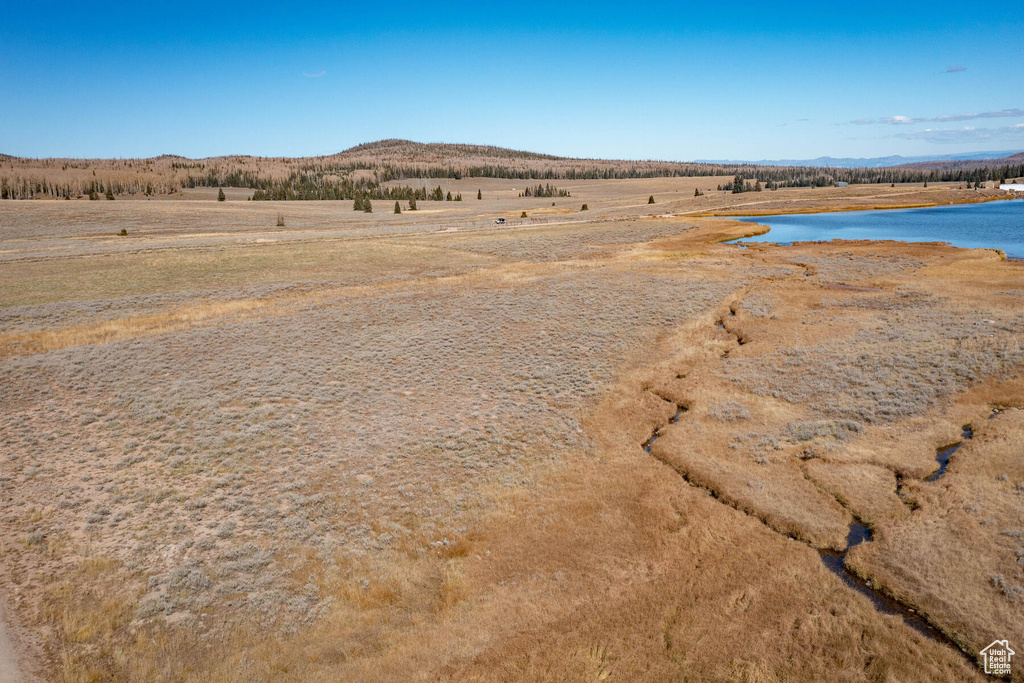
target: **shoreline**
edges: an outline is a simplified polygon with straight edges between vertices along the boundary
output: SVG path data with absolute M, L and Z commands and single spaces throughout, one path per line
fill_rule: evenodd
M 770 210 L 740 213 L 729 213 L 717 211 L 684 214 L 688 217 L 697 218 L 755 218 L 788 215 L 796 215 L 866 211 L 903 210 L 921 208 L 932 208 L 942 206 L 974 204 L 996 201 L 1011 200 L 1022 198 L 1012 194 L 965 200 L 942 203 L 936 202 L 893 205 L 851 206 L 847 207 L 797 209 L 789 210 Z
M 775 244 L 781 246 L 794 246 L 798 244 L 828 243 L 834 241 L 877 242 L 897 242 L 905 244 L 917 244 L 940 243 L 959 249 L 985 249 L 995 251 L 1006 261 L 1024 262 L 1024 254 L 1011 254 L 998 247 L 972 247 L 960 246 L 944 240 L 932 240 L 922 241 L 891 239 L 873 239 L 867 238 L 855 239 L 840 237 L 834 237 L 830 239 L 808 239 L 783 242 L 774 242 L 769 239 L 746 242 L 741 241 L 770 234 L 772 226 L 759 222 L 742 220 L 746 218 L 758 219 L 792 215 L 809 215 L 819 213 L 831 213 L 850 212 L 850 209 L 837 208 L 821 211 L 805 211 L 781 213 L 770 213 L 746 216 L 720 216 L 716 220 L 731 220 L 749 225 L 756 228 L 739 237 L 718 240 L 722 243 L 733 244 L 745 247 L 750 244 Z M 987 198 L 970 202 L 963 201 L 955 203 L 961 205 L 976 204 L 999 200 L 1008 200 L 1019 199 L 1015 195 Z M 915 206 L 887 207 L 883 209 L 864 209 L 864 211 L 892 209 L 931 208 L 954 205 L 950 204 L 932 204 Z

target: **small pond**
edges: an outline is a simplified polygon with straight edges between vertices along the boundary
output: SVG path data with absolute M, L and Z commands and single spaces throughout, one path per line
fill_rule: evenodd
M 770 226 L 768 234 L 742 239 L 735 242 L 768 242 L 786 245 L 804 241 L 826 241 L 834 239 L 861 240 L 894 240 L 910 242 L 947 242 L 957 247 L 1002 249 L 1010 258 L 1024 259 L 1024 199 L 1015 199 L 914 209 L 858 211 L 752 217 L 738 217 L 738 220 Z

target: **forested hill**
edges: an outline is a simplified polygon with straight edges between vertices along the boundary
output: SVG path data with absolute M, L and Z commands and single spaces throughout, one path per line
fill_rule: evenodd
M 933 181 L 982 182 L 1024 176 L 1024 160 L 1020 155 L 999 159 L 968 162 L 936 162 L 884 168 L 828 168 L 805 166 L 769 166 L 636 160 L 575 159 L 482 145 L 427 143 L 391 139 L 360 145 L 332 155 L 300 158 L 275 158 L 238 155 L 193 159 L 168 154 L 146 159 L 30 159 L 0 155 L 0 200 L 111 194 L 171 194 L 185 188 L 227 186 L 260 190 L 259 199 L 351 199 L 361 195 L 376 199 L 410 195 L 412 188 L 423 188 L 431 179 L 481 177 L 544 181 L 695 176 L 743 177 L 769 188 L 828 186 L 839 180 L 851 183 L 892 183 Z M 402 191 L 392 181 L 409 181 Z
M 517 159 L 538 160 L 561 160 L 563 157 L 485 145 L 438 143 L 422 143 L 400 139 L 388 139 L 375 142 L 361 144 L 325 158 L 326 159 L 344 159 L 365 158 L 374 159 L 380 162 L 395 161 L 441 161 L 474 159 L 479 160 Z

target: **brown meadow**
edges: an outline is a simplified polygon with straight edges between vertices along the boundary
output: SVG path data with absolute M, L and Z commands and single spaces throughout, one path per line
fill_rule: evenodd
M 693 194 L 723 179 L 561 182 L 572 199 L 518 199 L 512 181 L 452 180 L 467 198 L 482 183 L 493 197 L 414 212 L 355 214 L 346 202 L 157 201 L 0 203 L 0 597 L 25 677 L 47 680 L 404 680 L 981 681 L 977 653 L 996 637 L 1024 644 L 1024 518 L 1022 266 L 990 252 L 929 245 L 854 242 L 740 249 L 722 241 L 751 231 L 751 225 L 690 214 L 748 211 L 751 195 Z M 978 195 L 937 183 L 932 187 L 783 190 L 756 196 L 766 210 L 944 202 Z M 925 631 L 879 607 L 826 567 L 822 552 L 845 552 L 852 522 L 870 527 L 871 538 L 845 556 L 849 572 L 928 623 Z M 522 211 L 551 220 L 501 229 L 486 221 Z M 937 449 L 965 441 L 935 482 Z

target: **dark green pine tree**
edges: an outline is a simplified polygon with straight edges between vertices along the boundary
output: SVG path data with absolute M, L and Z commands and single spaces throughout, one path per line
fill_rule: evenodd
M 648 204 L 654 204 L 655 202 L 653 195 L 652 195 L 649 197 Z
M 417 210 L 416 198 L 414 196 L 409 199 L 409 211 L 413 211 Z
M 218 202 L 222 202 L 226 201 L 226 197 L 224 192 L 222 188 L 219 188 L 217 199 Z
M 402 213 L 400 205 L 398 201 L 396 201 L 394 207 L 394 213 L 396 214 L 400 214 Z
M 108 186 L 106 190 L 105 197 L 108 200 L 113 200 L 116 198 L 115 197 L 112 190 L 112 186 Z
M 742 193 L 744 190 L 744 179 L 742 175 L 736 175 L 733 182 L 732 187 L 732 193 Z
M 447 201 L 453 201 L 453 197 L 450 191 L 447 193 L 446 200 Z
M 479 188 L 477 198 L 478 200 L 482 200 L 482 192 Z

